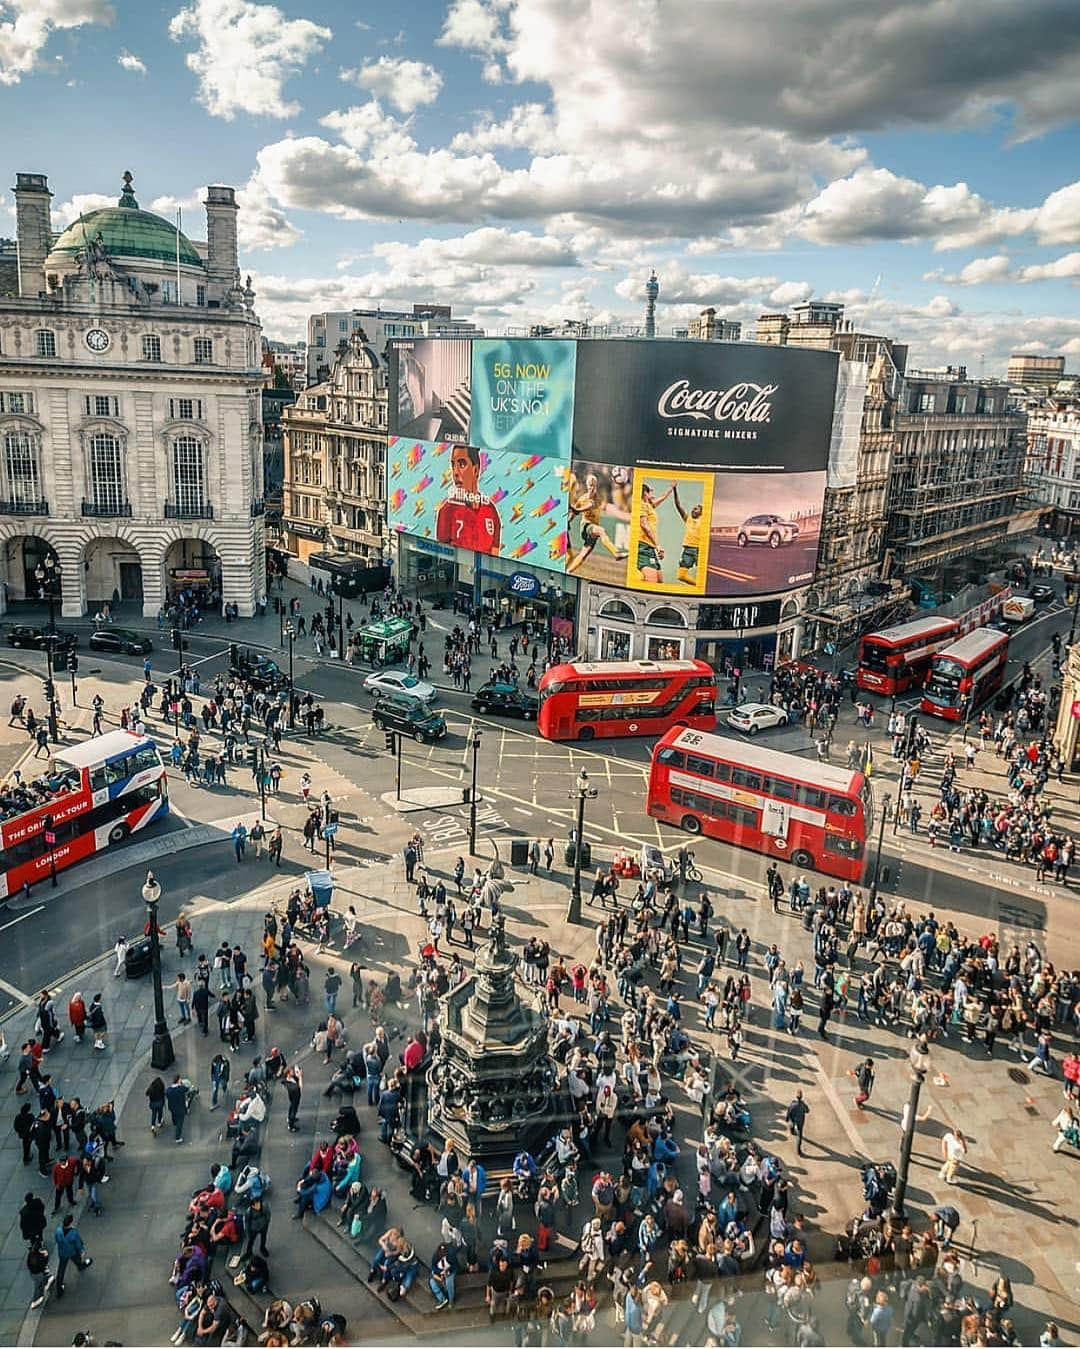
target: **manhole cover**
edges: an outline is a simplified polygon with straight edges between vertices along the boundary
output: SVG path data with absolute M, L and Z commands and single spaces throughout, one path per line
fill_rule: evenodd
M 1029 1076 L 1024 1070 L 1017 1067 L 1010 1067 L 1008 1070 L 1008 1077 L 1019 1085 L 1024 1085 L 1028 1084 L 1030 1080 Z

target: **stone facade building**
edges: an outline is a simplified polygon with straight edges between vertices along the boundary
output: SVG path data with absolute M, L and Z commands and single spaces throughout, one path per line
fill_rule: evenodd
M 1027 426 L 1027 454 L 1025 477 L 1030 499 L 1040 508 L 1046 528 L 1055 538 L 1070 538 L 1080 533 L 1080 396 L 1053 393 L 1029 407 Z
M 368 344 L 364 330 L 358 329 L 339 345 L 328 380 L 305 390 L 295 404 L 282 410 L 284 449 L 283 527 L 289 551 L 303 561 L 324 550 L 372 563 L 382 563 L 387 555 L 385 474 L 388 408 L 387 362 Z
M 262 466 L 260 328 L 250 284 L 243 286 L 237 264 L 236 201 L 233 187 L 209 187 L 206 198 L 207 242 L 194 244 L 169 221 L 139 208 L 128 173 L 117 206 L 89 211 L 56 236 L 51 221 L 51 195 L 45 175 L 19 172 L 15 188 L 18 243 L 18 275 L 0 291 L 0 573 L 3 601 L 37 598 L 36 567 L 50 554 L 61 568 L 61 613 L 75 617 L 107 600 L 136 601 L 149 616 L 182 587 L 216 594 L 248 617 L 265 589 Z

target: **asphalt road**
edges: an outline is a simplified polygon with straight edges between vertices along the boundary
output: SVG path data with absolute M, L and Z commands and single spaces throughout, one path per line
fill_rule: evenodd
M 761 595 L 800 584 L 813 576 L 818 548 L 818 536 L 814 535 L 774 549 L 764 544 L 751 543 L 745 547 L 713 540 L 710 547 L 708 565 L 709 577 L 707 593 L 729 595 Z
M 451 732 L 438 746 L 406 745 L 402 787 L 437 784 L 455 787 L 468 780 L 468 739 L 473 728 L 483 731 L 479 759 L 480 835 L 496 838 L 553 836 L 560 847 L 573 820 L 569 789 L 583 767 L 599 791 L 587 807 L 587 835 L 597 844 L 623 843 L 635 851 L 646 841 L 675 848 L 686 836 L 649 818 L 644 811 L 644 789 L 651 742 L 637 740 L 586 747 L 546 742 L 528 724 L 472 716 L 468 696 L 451 690 L 439 695 Z M 92 882 L 49 903 L 45 909 L 7 916 L 0 925 L 0 980 L 30 992 L 112 946 L 121 931 L 130 935 L 143 927 L 141 866 L 101 882 Z M 1000 875 L 971 868 L 970 876 L 947 876 L 919 861 L 923 845 L 887 830 L 882 855 L 882 889 L 933 904 L 934 893 L 947 893 L 949 905 L 992 923 L 999 920 L 1038 929 L 1045 925 L 1045 901 L 1003 866 Z M 370 698 L 361 690 L 365 672 L 295 656 L 296 683 L 324 699 L 332 732 L 317 746 L 320 757 L 358 787 L 375 795 L 394 790 L 394 766 L 370 720 Z M 162 916 L 169 921 L 193 893 L 231 898 L 253 883 L 250 868 L 235 868 L 226 843 L 166 858 L 156 870 L 163 886 Z M 694 844 L 699 862 L 714 871 L 721 890 L 757 895 L 765 862 L 759 855 L 700 838 Z M 1060 600 L 1044 607 L 1013 635 L 1009 678 L 1048 648 L 1053 631 L 1066 635 L 1069 614 Z M 408 817 L 446 849 L 466 848 L 469 808 L 461 805 L 418 812 Z M 190 638 L 190 656 L 206 679 L 227 666 L 227 640 L 196 634 Z M 84 654 L 82 674 L 140 674 L 143 658 Z M 810 737 L 798 727 L 767 735 L 764 742 L 789 751 L 811 753 Z M 175 670 L 175 654 L 168 648 L 154 652 L 154 678 Z M 11 651 L 6 659 L 36 673 L 40 658 L 37 653 Z M 839 744 L 848 738 L 846 721 L 835 734 Z M 946 735 L 953 726 L 927 718 Z M 299 873 L 304 865 L 298 858 L 286 863 Z M 912 706 L 917 699 L 909 696 L 898 704 Z M 433 633 L 428 645 L 433 651 L 439 634 Z

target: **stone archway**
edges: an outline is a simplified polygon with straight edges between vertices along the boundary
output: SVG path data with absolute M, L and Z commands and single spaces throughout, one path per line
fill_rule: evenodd
M 38 587 L 34 574 L 36 567 L 48 556 L 59 562 L 55 547 L 47 538 L 39 534 L 28 532 L 10 532 L 0 544 L 0 568 L 3 578 L 6 603 L 30 602 L 35 604 L 39 602 Z
M 204 612 L 212 607 L 212 596 L 221 592 L 222 580 L 222 563 L 218 550 L 209 539 L 193 536 L 183 536 L 173 540 L 164 551 L 164 581 L 166 605 L 174 604 L 184 595 L 190 595 Z
M 143 598 L 143 562 L 139 551 L 134 543 L 116 535 L 106 535 L 90 539 L 85 546 L 83 558 L 86 602 L 88 607 L 96 609 L 104 603 L 137 603 L 141 609 Z

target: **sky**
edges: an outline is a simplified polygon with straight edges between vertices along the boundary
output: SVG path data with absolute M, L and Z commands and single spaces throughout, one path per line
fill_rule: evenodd
M 186 234 L 206 236 L 200 198 L 207 182 L 240 188 L 241 268 L 252 275 L 265 334 L 288 341 L 304 337 L 306 315 L 325 308 L 444 302 L 489 331 L 569 319 L 640 324 L 650 268 L 660 277 L 659 330 L 680 326 L 706 306 L 744 323 L 812 297 L 840 301 L 860 328 L 910 343 L 912 365 L 966 364 L 971 374 L 1003 374 L 1009 352 L 1063 353 L 1080 370 L 1080 4 L 1075 0 L 527 0 L 419 0 L 402 7 L 369 0 L 0 0 L 0 164 L 9 186 L 20 169 L 49 174 L 56 228 L 119 195 L 123 170 L 131 169 L 141 206 L 170 215 L 181 205 Z M 0 234 L 15 233 L 10 193 L 0 208 Z

